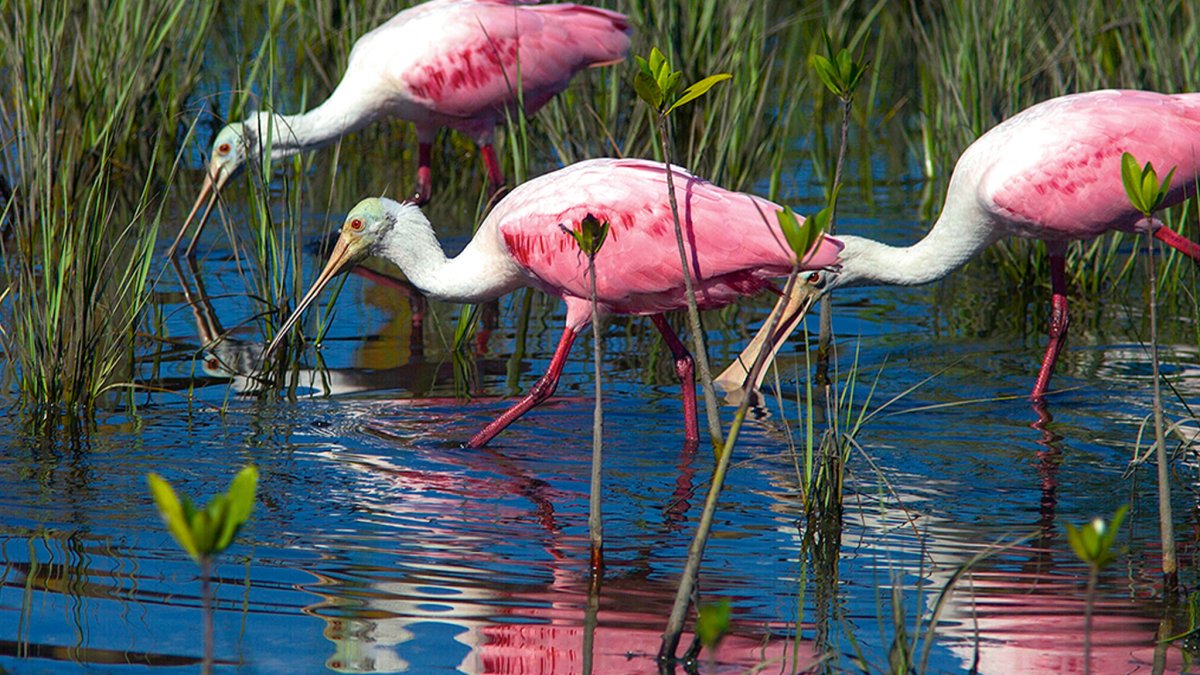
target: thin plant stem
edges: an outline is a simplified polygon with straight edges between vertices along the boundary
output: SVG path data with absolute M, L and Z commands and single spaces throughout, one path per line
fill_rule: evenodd
M 829 366 L 831 358 L 832 324 L 832 292 L 828 292 L 820 301 L 820 310 L 817 359 L 815 381 L 822 386 L 826 386 L 830 383 Z M 839 150 L 835 166 L 833 183 L 834 195 L 841 182 L 841 177 L 848 141 L 848 133 L 851 117 L 852 98 L 844 98 Z M 828 232 L 831 236 L 836 233 L 836 200 L 831 206 L 831 214 L 828 226 Z
M 1092 631 L 1092 621 L 1098 575 L 1098 568 L 1094 565 L 1089 565 L 1089 574 L 1086 592 L 1085 607 L 1084 650 L 1084 675 L 1089 675 L 1091 671 Z
M 695 592 L 700 564 L 713 521 L 732 453 L 752 399 L 750 394 L 759 373 L 768 359 L 771 350 L 761 350 L 757 356 L 743 385 L 743 395 L 727 436 L 719 452 L 699 524 L 689 548 L 684 570 L 677 590 L 658 656 L 660 667 L 674 659 L 689 607 Z M 794 289 L 798 266 L 794 266 L 785 286 L 783 296 L 788 296 Z M 770 317 L 767 334 L 772 334 L 780 317 L 774 314 Z
M 1149 261 L 1147 266 L 1149 286 L 1150 346 L 1153 386 L 1153 406 L 1158 490 L 1160 535 L 1161 539 L 1164 592 L 1165 597 L 1173 597 L 1178 586 L 1178 579 L 1170 497 L 1170 473 L 1165 444 L 1165 431 L 1159 368 L 1157 324 L 1157 289 L 1156 258 L 1157 248 L 1154 237 L 1149 235 Z
M 596 301 L 597 295 L 595 265 L 595 253 L 589 255 L 588 273 L 590 284 L 594 361 L 594 378 L 595 396 L 593 430 L 593 444 L 588 521 L 590 541 L 590 556 L 591 572 L 594 577 L 598 577 L 602 574 L 603 561 L 602 501 L 601 497 L 602 481 L 602 453 L 603 419 L 600 319 Z
M 602 575 L 599 570 L 593 568 L 589 580 L 587 600 L 585 605 L 582 664 L 583 675 L 589 675 L 593 672 L 594 662 L 594 655 L 595 633 L 598 622 L 599 596 L 602 579 Z
M 698 367 L 705 402 L 707 423 L 714 452 L 718 454 L 718 460 L 723 445 L 718 408 L 709 365 L 692 277 L 688 262 L 674 186 L 672 167 L 672 158 L 667 140 L 667 119 L 665 114 L 659 114 L 658 119 L 659 138 L 665 163 L 669 203 L 673 217 L 676 240 L 680 256 L 688 308 L 689 328 L 692 336 L 694 360 Z M 683 383 L 683 386 L 694 386 L 694 383 Z
M 211 587 L 211 557 L 206 555 L 201 557 L 199 562 L 201 581 L 201 597 L 203 620 L 203 656 L 201 672 L 205 675 L 211 674 L 214 658 L 213 601 Z

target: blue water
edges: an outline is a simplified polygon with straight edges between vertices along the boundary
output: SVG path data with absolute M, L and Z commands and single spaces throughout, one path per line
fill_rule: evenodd
M 413 345 L 411 300 L 359 275 L 347 277 L 319 355 L 325 369 L 300 373 L 299 399 L 257 398 L 245 364 L 257 364 L 264 339 L 222 230 L 211 227 L 198 273 L 164 271 L 155 309 L 172 343 L 142 374 L 170 389 L 139 394 L 137 409 L 105 414 L 88 439 L 32 439 L 11 426 L 0 434 L 0 668 L 12 673 L 142 670 L 148 664 L 193 672 L 202 654 L 198 568 L 170 541 L 146 490 L 145 473 L 160 472 L 182 492 L 204 498 L 223 488 L 239 466 L 252 461 L 262 473 L 256 513 L 216 568 L 216 661 L 221 672 L 581 672 L 588 583 L 587 507 L 592 415 L 590 336 L 576 346 L 555 399 L 510 427 L 486 450 L 463 449 L 460 444 L 508 405 L 510 367 L 522 391 L 543 371 L 561 330 L 562 308 L 555 299 L 534 296 L 525 359 L 512 363 L 520 295 L 505 300 L 487 346 L 470 359 L 474 398 L 464 401 L 444 339 L 453 334 L 457 308 L 435 305 L 424 319 L 424 345 Z M 1119 561 L 1101 576 L 1094 620 L 1094 672 L 1150 671 L 1157 632 L 1184 633 L 1186 621 L 1159 628 L 1165 612 L 1156 601 L 1160 570 L 1152 464 L 1125 478 L 1150 403 L 1149 362 L 1140 342 L 1142 311 L 1132 299 L 1114 298 L 1095 321 L 1084 307 L 1054 383 L 1045 424 L 1025 400 L 1040 358 L 1041 294 L 1022 304 L 986 266 L 977 265 L 934 287 L 840 291 L 834 301 L 841 376 L 857 364 L 853 409 L 871 411 L 847 465 L 845 512 L 836 569 L 811 565 L 793 443 L 803 443 L 803 415 L 794 394 L 806 363 L 801 341 L 785 349 L 779 360 L 784 396 L 771 396 L 743 431 L 701 573 L 702 598 L 731 600 L 733 628 L 702 672 L 795 672 L 813 663 L 816 634 L 829 635 L 827 663 L 836 670 L 885 670 L 897 620 L 928 649 L 929 672 L 1082 672 L 1086 570 L 1071 553 L 1063 528 L 1132 504 Z M 615 321 L 605 330 L 604 574 L 593 653 L 596 673 L 650 672 L 707 485 L 712 455 L 684 449 L 678 383 L 646 320 Z M 879 185 L 873 205 L 847 207 L 841 230 L 909 242 L 928 227 L 912 213 L 913 187 Z M 1200 348 L 1185 338 L 1196 317 L 1172 314 L 1164 367 L 1184 402 L 1200 405 Z M 1185 582 L 1192 579 L 1195 465 L 1189 453 L 1174 463 L 1176 522 Z M 759 299 L 708 333 L 714 364 L 722 368 L 764 316 L 770 299 Z M 1168 671 L 1184 667 L 1178 647 L 1160 653 Z M 232 329 L 219 346 L 205 344 L 215 328 L 197 319 Z M 449 248 L 460 247 L 468 234 L 461 228 L 445 233 Z M 1187 415 L 1172 394 L 1169 419 Z M 308 255 L 306 279 L 324 262 Z

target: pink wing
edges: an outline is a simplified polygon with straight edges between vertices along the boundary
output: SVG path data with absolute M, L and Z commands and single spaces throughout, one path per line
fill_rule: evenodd
M 442 116 L 464 120 L 454 125 L 480 139 L 491 132 L 497 112 L 516 103 L 515 88 L 521 86 L 526 110 L 533 113 L 567 85 L 574 74 L 585 67 L 623 59 L 629 47 L 629 23 L 624 15 L 606 10 L 569 4 L 535 6 L 493 1 L 478 1 L 421 6 L 403 14 L 419 12 L 406 18 L 403 35 L 416 44 L 390 46 L 411 51 L 413 55 L 394 73 L 404 84 L 408 97 Z M 379 29 L 387 36 L 387 24 Z
M 572 239 L 559 225 L 575 228 L 588 213 L 611 224 L 608 238 L 596 258 L 598 297 L 614 313 L 653 314 L 685 306 L 685 291 L 671 213 L 666 194 L 666 173 L 663 164 L 644 160 L 601 159 L 581 162 L 522 184 L 502 201 L 483 226 L 494 227 L 515 261 L 545 290 L 555 294 L 588 299 L 587 262 Z M 722 189 L 676 167 L 673 179 L 700 305 L 715 308 L 769 287 L 769 279 L 790 273 L 793 256 L 778 226 L 776 214 L 782 207 L 764 199 Z M 836 264 L 842 243 L 826 238 L 802 265 L 803 269 L 819 269 Z
M 1161 178 L 1175 166 L 1169 204 L 1178 203 L 1193 189 L 1200 169 L 1200 94 L 1166 95 L 1137 91 L 1102 91 L 1063 97 L 1031 107 L 988 132 L 966 151 L 958 164 L 978 181 L 978 198 L 982 207 L 1013 234 L 1053 240 L 1094 237 L 1112 228 L 1130 229 L 1140 217 L 1129 204 L 1121 181 L 1121 153 L 1130 151 L 1140 163 L 1152 162 Z

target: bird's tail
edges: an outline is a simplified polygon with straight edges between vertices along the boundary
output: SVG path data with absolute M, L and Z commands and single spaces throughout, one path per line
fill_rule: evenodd
M 618 12 L 601 8 L 570 4 L 538 6 L 539 10 L 560 18 L 563 25 L 569 33 L 574 46 L 582 52 L 585 64 L 589 67 L 599 67 L 623 62 L 629 52 L 631 27 L 627 16 Z

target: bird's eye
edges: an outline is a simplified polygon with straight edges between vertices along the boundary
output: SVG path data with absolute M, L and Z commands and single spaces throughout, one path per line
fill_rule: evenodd
M 359 231 L 363 229 L 364 225 L 364 221 L 360 218 L 353 218 L 349 223 L 350 228 L 355 231 Z
M 819 272 L 814 271 L 808 275 L 807 281 L 811 284 L 815 284 L 822 278 Z
M 217 150 L 219 155 L 226 155 L 231 151 L 231 147 L 229 143 L 223 143 L 218 146 Z

